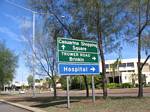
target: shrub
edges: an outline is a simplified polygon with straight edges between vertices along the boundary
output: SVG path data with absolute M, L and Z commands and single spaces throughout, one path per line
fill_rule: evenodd
M 138 87 L 140 85 L 136 83 L 135 86 L 136 87 Z
M 59 81 L 60 81 L 61 85 L 62 85 L 62 89 L 65 90 L 67 89 L 66 77 L 64 76 L 62 76 Z
M 119 86 L 119 84 L 117 83 L 108 83 L 107 86 L 107 88 L 112 89 L 120 87 Z
M 107 86 L 107 88 L 111 89 L 118 88 L 132 88 L 134 86 L 130 83 L 121 83 L 123 84 L 115 83 L 108 83 Z
M 71 89 L 81 89 L 81 90 L 85 89 L 85 85 L 83 79 L 83 77 L 79 76 L 75 76 L 71 78 Z
M 82 77 L 80 76 L 73 76 L 71 77 L 70 78 L 70 82 L 69 83 L 70 89 L 81 89 L 81 90 L 85 89 L 85 85 Z M 64 76 L 63 75 L 60 79 L 60 82 L 62 86 L 62 89 L 65 90 L 67 89 L 66 77 Z
M 146 83 L 146 87 L 150 87 L 150 83 L 148 83 L 147 85 Z
M 96 75 L 94 76 L 95 88 L 99 89 L 102 88 L 102 75 L 100 74 L 101 75 Z
M 134 86 L 130 83 L 124 83 L 120 85 L 122 86 L 120 87 L 125 88 L 132 88 Z

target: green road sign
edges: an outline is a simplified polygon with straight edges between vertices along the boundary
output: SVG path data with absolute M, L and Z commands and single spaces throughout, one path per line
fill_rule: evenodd
M 59 62 L 64 62 L 81 63 L 98 63 L 98 52 L 97 47 L 98 49 L 97 43 L 92 41 L 78 40 L 72 39 L 62 38 L 58 38 L 57 42 L 58 56 L 59 56 L 58 59 Z
M 88 63 L 86 62 L 93 63 L 98 63 L 98 54 L 94 53 L 90 53 L 78 52 L 72 52 L 68 51 L 70 52 L 66 51 L 59 51 L 59 62 L 83 62 Z
M 90 41 L 80 40 L 70 39 L 62 38 L 58 38 L 57 42 L 58 46 L 58 50 L 69 51 L 73 51 L 84 52 L 88 52 L 97 53 L 97 49 L 98 47 L 96 42 Z

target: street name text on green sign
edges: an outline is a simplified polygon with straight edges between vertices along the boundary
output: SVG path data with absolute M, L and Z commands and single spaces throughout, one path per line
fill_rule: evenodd
M 62 38 L 58 38 L 58 48 L 59 50 L 72 51 L 84 52 L 88 52 L 97 53 L 97 49 L 98 47 L 96 42 L 90 41 L 80 40 L 70 39 Z
M 97 63 L 98 61 L 98 55 L 95 53 L 90 53 L 76 52 L 61 51 L 59 51 L 59 62 L 82 62 Z

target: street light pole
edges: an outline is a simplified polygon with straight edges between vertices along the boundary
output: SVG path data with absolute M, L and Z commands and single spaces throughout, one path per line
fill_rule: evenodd
M 33 55 L 32 59 L 33 57 L 32 63 L 33 69 L 32 67 L 33 72 L 32 70 L 33 74 L 33 97 L 35 97 L 35 68 L 34 70 L 35 62 L 35 55 L 34 57 L 35 49 L 35 12 L 32 12 L 33 16 L 33 20 L 32 24 L 33 22 L 32 27 L 32 36 L 33 34 L 32 43 L 32 51 L 33 49 L 32 53 L 33 51 L 32 57 Z

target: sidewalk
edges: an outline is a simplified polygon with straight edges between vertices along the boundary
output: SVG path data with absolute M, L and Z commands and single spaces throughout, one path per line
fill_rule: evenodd
M 3 100 L 0 99 L 0 102 L 8 104 L 12 106 L 21 108 L 32 112 L 46 112 L 37 108 L 34 108 L 27 106 L 15 103 L 13 103 Z M 14 110 L 14 112 L 15 112 L 15 111 Z

